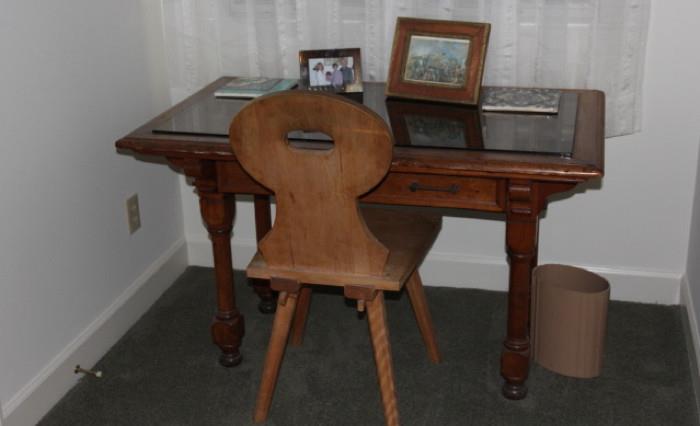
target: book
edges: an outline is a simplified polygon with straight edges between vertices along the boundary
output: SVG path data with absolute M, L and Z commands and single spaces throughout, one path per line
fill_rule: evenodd
M 483 111 L 502 112 L 517 112 L 558 114 L 561 91 L 556 89 L 530 88 L 508 87 L 483 87 L 482 108 Z
M 214 92 L 215 97 L 232 98 L 254 98 L 269 93 L 291 89 L 297 85 L 297 79 L 290 79 L 259 77 L 235 77 Z

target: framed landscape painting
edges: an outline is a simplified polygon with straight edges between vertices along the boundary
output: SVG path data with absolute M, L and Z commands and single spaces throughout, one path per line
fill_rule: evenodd
M 468 104 L 478 104 L 490 27 L 489 23 L 478 23 L 421 19 L 400 17 L 397 21 L 386 92 L 388 96 Z

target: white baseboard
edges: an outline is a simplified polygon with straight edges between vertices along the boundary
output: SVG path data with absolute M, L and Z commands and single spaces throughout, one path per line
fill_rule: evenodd
M 576 265 L 602 276 L 609 281 L 611 288 L 611 299 L 615 300 L 670 305 L 679 305 L 681 274 L 672 272 L 661 271 L 603 267 L 580 265 Z
M 428 254 L 420 270 L 425 286 L 438 286 L 506 291 L 508 280 L 508 268 L 505 255 L 501 258 L 480 257 L 470 256 L 460 253 L 437 252 L 433 251 Z M 605 277 L 611 283 L 611 298 L 615 300 L 678 305 L 681 276 L 670 272 L 601 267 L 582 265 L 576 265 Z M 189 265 L 213 266 L 211 242 L 205 235 L 187 235 Z M 256 242 L 251 239 L 233 239 L 232 246 L 234 269 L 244 269 L 256 251 Z M 549 263 L 544 259 L 540 259 L 540 263 Z
M 72 372 L 75 365 L 80 364 L 86 368 L 92 367 L 109 349 L 146 311 L 178 277 L 187 266 L 187 246 L 183 237 L 175 243 L 158 259 L 152 264 L 106 309 L 57 355 L 28 383 L 14 395 L 2 409 L 6 417 L 0 423 L 4 426 L 22 426 L 36 424 L 80 378 Z
M 680 287 L 680 304 L 686 308 L 690 336 L 692 340 L 692 346 L 696 355 L 700 356 L 700 332 L 698 324 L 698 319 L 695 313 L 696 312 L 691 294 L 690 286 L 687 277 L 683 276 Z M 700 370 L 700 359 L 696 359 L 696 369 Z
M 686 337 L 691 375 L 691 381 L 694 389 L 696 405 L 700 413 L 700 335 L 698 321 L 689 283 L 687 276 L 683 276 L 680 287 L 680 303 L 683 308 L 683 312 L 685 316 L 683 320 Z

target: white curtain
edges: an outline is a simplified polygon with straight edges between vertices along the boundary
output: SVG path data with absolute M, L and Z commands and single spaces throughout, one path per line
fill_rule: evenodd
M 492 23 L 484 76 L 485 85 L 598 89 L 606 93 L 606 135 L 613 136 L 639 131 L 641 123 L 641 92 L 650 0 L 228 0 L 162 0 L 170 83 L 173 100 L 178 100 L 222 75 L 299 77 L 298 50 L 361 47 L 363 79 L 370 81 L 385 81 L 397 16 L 406 16 Z

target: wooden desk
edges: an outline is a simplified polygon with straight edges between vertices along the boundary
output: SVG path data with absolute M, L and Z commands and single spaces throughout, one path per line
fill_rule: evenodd
M 463 117 L 468 139 L 474 111 L 462 109 L 450 110 L 430 104 L 400 104 L 388 112 L 382 84 L 365 84 L 363 102 L 392 122 L 397 145 L 389 174 L 379 186 L 363 198 L 363 202 L 456 208 L 503 213 L 506 221 L 506 248 L 510 267 L 507 328 L 501 359 L 501 373 L 505 380 L 502 393 L 509 399 L 523 399 L 528 391 L 525 385 L 529 368 L 529 308 L 531 272 L 537 261 L 539 217 L 550 195 L 569 190 L 579 183 L 602 177 L 604 160 L 604 96 L 602 92 L 585 90 L 573 91 L 576 106 L 572 121 L 573 148 L 568 156 L 535 153 L 486 150 L 482 148 L 509 146 L 508 137 L 501 134 L 495 140 L 466 140 L 471 149 L 418 148 L 398 145 L 409 143 L 406 129 L 397 124 L 395 113 L 407 109 L 414 114 L 424 110 L 428 116 L 450 116 Z M 228 128 L 220 123 L 227 123 L 246 101 L 215 101 L 212 92 L 228 79 L 221 78 L 115 143 L 117 148 L 141 154 L 163 157 L 193 179 L 200 201 L 201 214 L 212 240 L 217 290 L 217 310 L 211 329 L 214 342 L 222 349 L 221 364 L 228 366 L 237 365 L 241 359 L 239 349 L 244 331 L 244 321 L 236 306 L 230 245 L 232 225 L 235 214 L 235 194 L 253 194 L 256 219 L 256 233 L 259 240 L 270 228 L 269 192 L 255 182 L 242 170 L 230 148 L 225 134 Z M 219 136 L 205 136 L 200 133 L 203 122 L 219 120 Z M 258 284 L 256 292 L 268 303 L 273 300 L 268 288 Z M 154 133 L 154 129 L 162 131 L 190 129 L 191 134 Z M 227 115 L 223 115 L 217 102 L 226 102 Z M 537 140 L 538 133 L 527 135 Z

